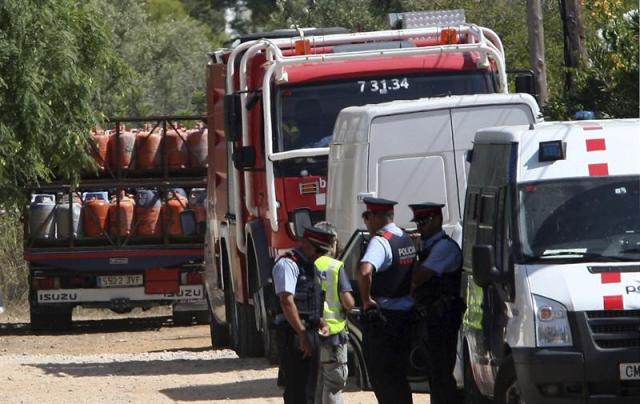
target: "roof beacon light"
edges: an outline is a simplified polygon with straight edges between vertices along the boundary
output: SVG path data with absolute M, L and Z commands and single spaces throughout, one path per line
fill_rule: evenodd
M 388 18 L 390 26 L 395 29 L 408 29 L 429 27 L 436 26 L 446 26 L 457 25 L 465 23 L 465 15 L 463 9 L 456 9 L 454 10 L 424 11 L 420 12 L 389 13 Z
M 457 30 L 453 28 L 445 28 L 447 29 L 443 29 L 440 33 L 440 43 L 443 44 L 457 44 L 458 42 L 458 37 Z
M 295 40 L 295 54 L 298 55 L 306 55 L 311 53 L 311 45 L 309 40 L 305 39 Z
M 563 160 L 566 158 L 565 145 L 561 140 L 556 140 L 552 141 L 539 142 L 539 152 L 538 154 L 540 162 L 548 162 L 552 161 Z

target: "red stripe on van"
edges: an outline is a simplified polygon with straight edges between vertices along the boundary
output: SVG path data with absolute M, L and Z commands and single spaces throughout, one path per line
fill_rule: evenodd
M 587 139 L 586 142 L 586 148 L 587 152 L 595 151 L 599 151 L 606 150 L 606 145 L 605 140 L 606 139 L 603 138 L 599 139 Z
M 621 282 L 621 276 L 620 272 L 610 272 L 608 273 L 601 273 L 601 283 L 605 284 L 610 283 L 617 283 Z
M 608 164 L 606 163 L 600 163 L 596 164 L 590 164 L 588 165 L 589 175 L 592 176 L 605 176 L 609 174 L 608 168 Z
M 623 310 L 623 299 L 622 295 L 618 295 L 614 296 L 604 296 L 603 299 L 603 305 L 605 310 Z
M 582 127 L 584 131 L 599 130 L 603 129 L 603 128 L 600 124 L 594 123 L 578 123 L 578 125 Z

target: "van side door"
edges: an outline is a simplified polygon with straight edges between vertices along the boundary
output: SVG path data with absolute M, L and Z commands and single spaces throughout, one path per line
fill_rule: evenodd
M 463 236 L 463 276 L 462 287 L 468 308 L 463 320 L 463 336 L 469 351 L 469 359 L 479 390 L 486 395 L 493 395 L 497 364 L 502 359 L 503 353 L 505 328 L 508 320 L 506 302 L 510 300 L 512 293 L 503 284 L 492 284 L 481 289 L 473 280 L 472 250 L 474 245 L 493 245 L 495 264 L 498 270 L 505 273 L 511 272 L 508 220 L 510 214 L 507 204 L 510 199 L 509 177 L 513 170 L 515 146 L 510 144 L 499 144 L 491 145 L 481 144 L 474 147 L 473 155 L 467 191 Z

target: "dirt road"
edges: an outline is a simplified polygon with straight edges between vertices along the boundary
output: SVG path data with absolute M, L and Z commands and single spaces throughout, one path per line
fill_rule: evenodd
M 0 403 L 169 403 L 173 402 L 194 403 L 214 402 L 259 403 L 281 403 L 281 392 L 276 386 L 277 369 L 261 359 L 239 359 L 232 350 L 211 350 L 208 326 L 174 327 L 167 315 L 128 319 L 110 318 L 102 320 L 89 320 L 75 321 L 72 331 L 63 334 L 33 335 L 27 322 L 0 322 Z M 350 388 L 345 397 L 347 403 L 376 403 L 372 392 L 361 392 Z M 417 403 L 428 403 L 428 395 L 416 393 L 413 400 Z

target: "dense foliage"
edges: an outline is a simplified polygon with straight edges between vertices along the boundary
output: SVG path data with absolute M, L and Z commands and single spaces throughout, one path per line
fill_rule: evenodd
M 88 159 L 84 151 L 88 130 L 100 120 L 100 113 L 95 107 L 100 98 L 101 77 L 105 77 L 110 71 L 120 70 L 117 56 L 113 50 L 104 23 L 91 5 L 81 1 L 61 0 L 46 2 L 31 0 L 4 0 L 0 5 L 0 203 L 11 201 L 22 185 L 48 179 L 54 171 L 71 179 L 79 167 L 86 166 Z

